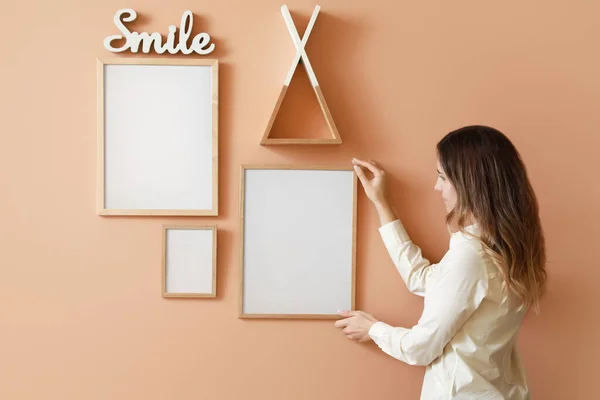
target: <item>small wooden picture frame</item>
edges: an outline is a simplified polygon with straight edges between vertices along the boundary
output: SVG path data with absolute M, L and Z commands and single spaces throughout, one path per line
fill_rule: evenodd
M 352 168 L 339 168 L 324 166 L 262 165 L 242 165 L 240 189 L 240 240 L 241 244 L 240 265 L 239 318 L 328 319 L 339 318 L 339 309 L 353 310 L 355 305 L 356 233 L 357 197 L 357 176 Z
M 215 225 L 163 225 L 162 244 L 162 269 L 161 273 L 162 287 L 162 298 L 216 298 L 217 268 L 217 229 Z
M 172 59 L 144 57 L 97 59 L 97 133 L 98 165 L 97 214 L 107 216 L 132 215 L 155 216 L 218 216 L 218 59 Z

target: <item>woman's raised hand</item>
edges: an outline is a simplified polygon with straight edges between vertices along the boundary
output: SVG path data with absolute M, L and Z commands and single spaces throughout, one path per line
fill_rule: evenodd
M 363 186 L 366 194 L 371 201 L 376 205 L 385 204 L 387 203 L 387 192 L 385 171 L 374 161 L 365 161 L 354 158 L 353 157 L 352 162 L 357 175 Z M 368 171 L 372 177 L 368 177 L 365 171 Z

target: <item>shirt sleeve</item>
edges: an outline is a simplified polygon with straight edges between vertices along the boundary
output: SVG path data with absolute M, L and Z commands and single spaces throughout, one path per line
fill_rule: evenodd
M 428 278 L 436 265 L 431 263 L 427 258 L 423 257 L 421 249 L 412 242 L 400 220 L 397 219 L 393 221 L 383 225 L 379 229 L 381 237 L 389 255 L 405 283 L 409 291 L 420 296 L 424 296 Z
M 436 274 L 435 283 L 425 299 L 424 311 L 416 325 L 410 329 L 401 327 L 393 327 L 383 322 L 377 322 L 370 328 L 369 335 L 382 351 L 395 358 L 411 365 L 428 365 L 442 354 L 444 348 L 447 344 L 477 309 L 487 294 L 488 283 L 486 270 L 480 257 L 473 249 L 467 249 L 461 248 L 449 251 L 448 263 L 444 263 L 443 270 Z

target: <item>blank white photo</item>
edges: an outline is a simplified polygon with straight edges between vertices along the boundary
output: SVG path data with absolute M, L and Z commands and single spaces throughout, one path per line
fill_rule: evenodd
M 216 227 L 210 226 L 206 227 L 163 227 L 163 297 L 214 297 L 216 293 Z
M 108 215 L 217 215 L 218 168 L 217 161 L 218 135 L 216 93 L 216 65 L 132 64 L 103 64 L 102 68 L 101 105 L 100 152 L 101 164 L 100 213 Z
M 356 196 L 356 177 L 352 170 L 314 169 L 308 168 L 242 167 L 242 222 L 242 280 L 240 310 L 240 317 L 309 318 L 325 318 L 334 317 L 339 309 L 352 309 L 354 305 Z

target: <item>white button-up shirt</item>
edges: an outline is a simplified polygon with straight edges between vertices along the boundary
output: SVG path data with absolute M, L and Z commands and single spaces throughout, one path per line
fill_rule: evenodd
M 461 232 L 451 234 L 449 250 L 438 264 L 433 264 L 423 257 L 420 248 L 413 243 L 399 219 L 379 227 L 386 248 L 408 289 L 413 293 L 424 297 L 424 310 L 417 324 L 411 328 L 393 327 L 383 322 L 374 323 L 368 334 L 382 351 L 410 365 L 427 365 L 420 399 L 484 399 L 488 400 L 503 399 L 518 400 L 530 398 L 523 367 L 515 346 L 524 311 L 517 312 L 518 304 L 515 296 L 504 289 L 501 273 L 485 254 L 480 241 Z M 480 233 L 477 225 L 471 225 L 464 230 L 476 236 Z

